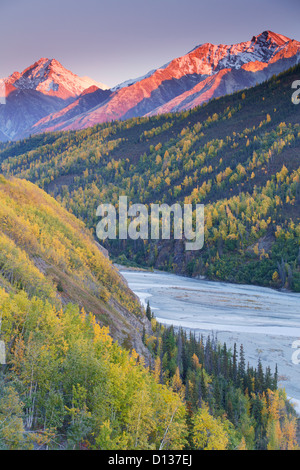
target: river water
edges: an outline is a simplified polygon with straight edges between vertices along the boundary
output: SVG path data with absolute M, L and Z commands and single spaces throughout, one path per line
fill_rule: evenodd
M 273 373 L 277 363 L 279 376 L 279 385 L 285 388 L 287 394 L 296 405 L 296 409 L 300 414 L 300 362 L 300 350 L 298 355 L 296 341 L 300 339 L 300 294 L 276 291 L 268 288 L 192 279 L 167 273 L 136 271 L 121 269 L 120 271 L 127 281 L 130 288 L 140 299 L 144 306 L 148 300 L 156 318 L 160 323 L 195 331 L 196 334 L 210 335 L 214 333 L 220 342 L 226 342 L 228 347 L 233 347 L 235 342 L 239 352 L 239 345 L 243 343 L 246 359 L 251 364 L 256 367 L 259 357 L 264 367 L 269 365 Z

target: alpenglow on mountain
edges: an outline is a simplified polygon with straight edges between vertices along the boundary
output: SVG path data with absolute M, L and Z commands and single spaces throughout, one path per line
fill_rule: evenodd
M 254 86 L 295 65 L 300 62 L 300 42 L 270 31 L 266 31 L 248 41 L 233 45 L 215 45 L 207 43 L 198 46 L 185 55 L 176 59 L 136 80 L 129 80 L 112 89 L 87 77 L 81 78 L 66 69 L 55 59 L 41 59 L 21 73 L 15 72 L 5 80 L 6 86 L 6 105 L 0 106 L 0 141 L 13 140 L 25 137 L 31 134 L 54 131 L 83 129 L 103 122 L 187 110 L 215 98 Z

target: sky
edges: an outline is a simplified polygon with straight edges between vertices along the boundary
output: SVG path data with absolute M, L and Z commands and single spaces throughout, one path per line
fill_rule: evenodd
M 57 59 L 65 67 L 80 76 L 88 76 L 109 86 L 113 86 L 126 80 L 140 76 L 186 53 L 198 45 L 206 42 L 232 44 L 248 40 L 266 30 L 270 30 L 300 41 L 300 0 L 252 0 L 248 1 L 220 0 L 82 0 L 0 0 L 1 25 L 0 30 L 0 77 L 4 78 L 15 71 L 21 71 L 41 58 Z

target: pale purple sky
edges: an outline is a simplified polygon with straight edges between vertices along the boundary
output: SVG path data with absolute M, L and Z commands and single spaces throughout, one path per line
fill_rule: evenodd
M 248 40 L 267 29 L 300 41 L 300 0 L 252 0 L 248 1 L 226 0 L 104 0 L 0 0 L 1 25 L 0 30 L 0 77 L 5 77 L 16 71 L 21 71 L 42 57 L 55 58 L 64 66 L 80 76 L 87 75 L 96 80 L 112 86 L 128 79 L 138 77 L 176 57 L 183 55 L 199 44 L 207 42 L 231 44 Z

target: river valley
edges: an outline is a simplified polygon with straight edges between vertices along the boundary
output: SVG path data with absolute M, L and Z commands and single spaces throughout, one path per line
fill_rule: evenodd
M 196 335 L 217 335 L 218 341 L 225 342 L 232 350 L 235 342 L 239 351 L 240 343 L 244 346 L 246 361 L 256 367 L 259 357 L 264 368 L 269 365 L 273 373 L 277 363 L 279 378 L 279 386 L 284 387 L 288 395 L 295 404 L 296 408 L 300 414 L 300 362 L 300 350 L 300 340 L 297 346 L 296 341 L 300 339 L 300 294 L 281 292 L 266 288 L 248 285 L 240 285 L 202 280 L 192 279 L 162 272 L 150 272 L 121 269 L 120 271 L 127 281 L 129 286 L 139 298 L 144 306 L 149 299 L 151 308 L 157 320 L 163 324 L 195 331 Z

